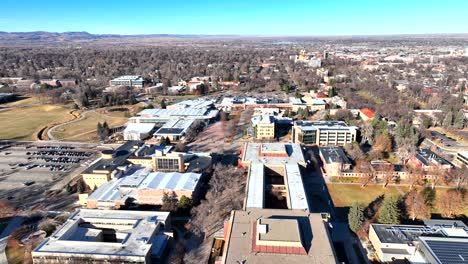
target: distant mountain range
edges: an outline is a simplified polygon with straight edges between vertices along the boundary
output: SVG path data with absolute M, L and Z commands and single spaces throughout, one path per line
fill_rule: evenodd
M 65 32 L 61 33 L 53 32 L 40 31 L 28 32 L 4 32 L 0 31 L 0 41 L 39 41 L 52 42 L 59 41 L 57 42 L 70 41 L 79 41 L 94 40 L 116 38 L 122 39 L 140 37 L 146 38 L 151 37 L 170 37 L 189 38 L 210 37 L 231 36 L 235 35 L 211 35 L 171 34 L 155 34 L 133 35 L 104 34 L 92 34 L 84 31 L 82 32 Z
M 396 38 L 401 39 L 411 39 L 428 38 L 432 39 L 443 38 L 448 38 L 463 39 L 468 38 L 468 33 L 456 34 L 432 34 L 394 35 L 366 36 L 362 35 L 358 36 L 289 36 L 272 36 L 232 35 L 224 35 L 170 34 L 153 34 L 131 35 L 107 34 L 93 34 L 86 32 L 65 32 L 61 33 L 41 31 L 27 32 L 4 32 L 0 31 L 0 43 L 11 45 L 24 44 L 55 43 L 80 42 L 91 42 L 103 40 L 130 40 L 164 38 L 177 38 L 181 39 L 186 38 L 268 38 L 272 39 L 277 38 L 286 39 L 290 38 L 311 39 L 344 39 L 356 38 L 383 39 L 392 39 Z

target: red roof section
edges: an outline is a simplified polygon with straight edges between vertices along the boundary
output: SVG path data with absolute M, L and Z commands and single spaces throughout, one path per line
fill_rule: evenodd
M 256 236 L 257 232 L 256 227 L 256 222 L 253 223 L 252 245 L 252 251 L 254 252 L 269 253 L 286 254 L 307 255 L 307 254 L 306 250 L 302 247 L 298 247 L 278 246 L 274 246 L 256 245 Z
M 318 94 L 317 92 L 316 98 L 328 98 L 328 96 L 323 93 L 319 92 Z
M 360 110 L 361 112 L 362 113 L 368 117 L 369 118 L 374 118 L 375 114 L 376 113 L 372 110 L 368 108 L 364 108 Z

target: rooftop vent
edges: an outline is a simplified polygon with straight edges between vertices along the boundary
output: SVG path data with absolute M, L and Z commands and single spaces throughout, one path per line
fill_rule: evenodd
M 267 232 L 268 225 L 264 224 L 259 224 L 258 227 L 258 232 L 261 234 L 266 234 Z

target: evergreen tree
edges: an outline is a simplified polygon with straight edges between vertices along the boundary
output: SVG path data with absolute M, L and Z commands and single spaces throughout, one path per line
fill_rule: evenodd
M 179 200 L 177 206 L 179 209 L 186 210 L 190 209 L 192 205 L 192 200 L 186 196 L 184 195 L 182 195 Z
M 165 145 L 170 145 L 171 143 L 170 139 L 168 138 L 170 137 L 166 137 L 165 140 Z
M 103 122 L 102 127 L 101 140 L 105 140 L 108 136 L 109 138 L 110 133 L 110 129 L 106 121 L 104 121 L 104 124 Z
M 421 194 L 423 197 L 426 205 L 431 206 L 433 206 L 434 202 L 436 198 L 436 193 L 434 189 L 429 186 L 427 186 L 421 190 Z
M 462 110 L 458 111 L 454 118 L 453 125 L 454 128 L 459 129 L 463 129 L 464 125 L 464 114 Z
M 159 143 L 161 145 L 166 145 L 166 140 L 164 136 L 160 138 Z
M 354 203 L 350 209 L 349 213 L 348 214 L 348 218 L 349 228 L 355 233 L 360 229 L 363 224 L 365 219 L 364 216 L 364 207 L 362 204 L 358 203 Z
M 394 196 L 386 196 L 379 211 L 379 214 L 377 219 L 379 223 L 386 224 L 400 224 L 400 218 L 401 214 L 400 205 L 400 196 L 392 195 Z
M 453 114 L 450 110 L 450 113 L 449 111 L 443 121 L 442 126 L 446 128 L 448 128 L 452 126 L 453 118 Z
M 98 121 L 97 128 L 97 134 L 99 138 L 102 138 L 103 128 L 101 123 L 99 122 Z
M 165 100 L 164 98 L 160 103 L 161 110 L 162 109 L 166 109 L 167 107 Z

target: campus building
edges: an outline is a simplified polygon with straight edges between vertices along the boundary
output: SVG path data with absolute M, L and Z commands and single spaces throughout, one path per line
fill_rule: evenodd
M 84 263 L 94 264 L 123 263 L 150 264 L 157 263 L 164 256 L 168 243 L 171 238 L 169 212 L 156 212 L 103 210 L 79 209 L 73 213 L 67 221 L 32 251 L 33 264 L 59 263 L 61 264 Z
M 230 219 L 225 225 L 223 254 L 220 263 L 225 264 L 250 263 L 256 264 L 267 263 L 331 263 L 337 263 L 337 260 L 328 230 L 327 224 L 324 222 L 319 214 L 301 210 L 292 210 L 262 209 L 252 208 L 245 211 L 232 211 Z
M 308 203 L 303 184 L 301 174 L 301 170 L 307 166 L 305 158 L 300 145 L 296 144 L 272 143 L 246 143 L 242 149 L 240 165 L 248 168 L 246 199 L 244 207 L 247 211 L 250 208 L 271 208 L 286 209 L 309 210 Z
M 456 220 L 437 220 L 429 219 L 424 221 L 424 225 L 398 225 L 376 224 L 371 224 L 369 231 L 369 239 L 380 261 L 385 262 L 389 262 L 400 259 L 412 260 L 421 259 L 421 254 L 417 252 L 421 239 L 423 240 L 427 237 L 436 237 L 443 240 L 450 238 L 463 238 L 466 244 L 468 241 L 468 227 L 462 221 Z M 428 262 L 426 258 L 426 261 L 413 261 L 416 263 L 441 263 L 439 262 Z M 449 253 L 456 257 L 455 251 Z
M 147 138 L 151 136 L 153 131 L 155 127 L 154 124 L 148 123 L 129 123 L 123 132 L 124 140 L 142 140 Z
M 339 146 L 350 144 L 356 140 L 358 128 L 354 126 L 348 126 L 344 121 L 295 121 L 292 130 L 292 143 L 309 144 L 313 144 L 321 146 L 326 146 L 330 145 Z
M 441 169 L 446 170 L 450 169 L 453 167 L 451 163 L 438 155 L 429 149 L 424 148 L 420 148 L 417 152 L 409 161 L 413 166 L 420 168 L 426 171 L 433 170 Z
M 252 117 L 251 122 L 254 134 L 254 138 L 257 139 L 261 140 L 265 139 L 270 140 L 275 138 L 275 120 L 273 116 L 263 115 L 259 116 L 256 116 Z
M 142 88 L 144 84 L 144 80 L 141 76 L 133 75 L 124 75 L 126 76 L 121 76 L 112 80 L 110 80 L 109 84 L 112 86 L 124 86 L 133 87 Z
M 81 174 L 84 182 L 90 190 L 98 187 L 112 179 L 116 177 L 128 168 L 128 163 L 127 158 L 135 152 L 143 144 L 138 141 L 127 141 L 126 143 L 114 150 L 103 150 L 101 153 L 101 157 L 94 162 L 86 169 Z
M 321 160 L 323 164 L 323 169 L 327 176 L 341 176 L 343 171 L 351 171 L 351 162 L 341 147 L 334 147 L 320 147 L 319 150 Z
M 205 108 L 185 108 L 183 109 L 147 109 L 143 110 L 133 117 L 129 119 L 129 123 L 153 123 L 157 124 L 159 123 L 163 124 L 169 121 L 172 121 L 178 119 L 184 119 L 199 120 L 203 121 L 207 123 L 218 116 L 218 110 L 213 110 Z
M 454 163 L 461 167 L 462 166 L 467 166 L 468 168 L 468 151 L 459 151 L 461 152 L 457 152 L 455 159 Z
M 100 187 L 87 197 L 86 204 L 87 208 L 110 209 L 119 209 L 127 206 L 142 205 L 162 205 L 162 200 L 164 193 L 175 194 L 179 199 L 182 195 L 191 198 L 195 198 L 199 187 L 201 174 L 196 173 L 160 172 L 150 172 L 150 168 L 133 167 L 124 175 L 120 178 L 111 180 Z

